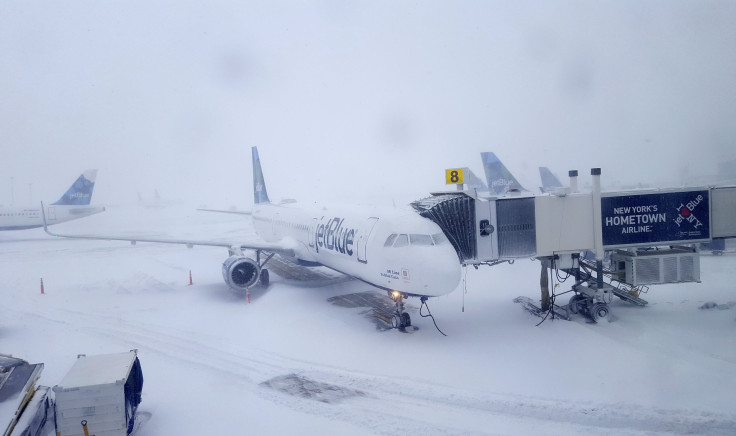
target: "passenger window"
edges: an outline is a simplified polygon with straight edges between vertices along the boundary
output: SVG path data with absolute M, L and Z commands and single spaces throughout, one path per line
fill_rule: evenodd
M 411 234 L 410 237 L 410 241 L 411 245 L 416 245 L 429 246 L 433 245 L 432 237 L 430 235 L 420 234 Z
M 396 239 L 394 245 L 394 247 L 403 247 L 408 245 L 409 244 L 408 235 L 406 234 L 399 234 Z
M 390 235 L 389 235 L 384 245 L 384 247 L 388 247 L 392 246 L 393 243 L 397 236 L 397 234 L 392 234 Z

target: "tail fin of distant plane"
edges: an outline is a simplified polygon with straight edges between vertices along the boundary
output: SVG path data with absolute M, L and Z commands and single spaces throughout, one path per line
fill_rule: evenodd
M 254 204 L 270 203 L 266 188 L 259 157 L 257 147 L 252 147 L 252 155 L 254 199 Z
M 542 184 L 540 188 L 542 193 L 552 192 L 557 189 L 562 187 L 562 185 L 558 178 L 550 171 L 548 167 L 539 167 L 539 171 Z
M 493 152 L 482 152 L 481 155 L 484 169 L 489 190 L 496 194 L 503 194 L 511 190 L 526 191 L 497 157 Z
M 90 169 L 81 174 L 78 178 L 60 199 L 52 205 L 89 205 L 90 203 L 97 173 L 97 169 Z
M 468 189 L 475 189 L 479 191 L 487 191 L 488 189 L 485 182 L 474 174 L 467 166 L 463 168 L 464 179 L 464 183 Z

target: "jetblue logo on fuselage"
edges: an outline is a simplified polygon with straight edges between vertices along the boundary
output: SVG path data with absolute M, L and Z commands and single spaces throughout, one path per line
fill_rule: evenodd
M 322 222 L 316 226 L 315 233 L 315 248 L 318 253 L 322 249 L 330 250 L 335 252 L 352 256 L 354 252 L 354 241 L 356 230 L 352 228 L 343 227 L 344 219 L 336 217 L 329 219 L 325 222 L 323 217 Z

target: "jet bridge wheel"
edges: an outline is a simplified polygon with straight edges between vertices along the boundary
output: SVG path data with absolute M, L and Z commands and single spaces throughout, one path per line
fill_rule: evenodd
M 269 275 L 269 271 L 266 269 L 262 269 L 260 273 L 260 278 L 259 278 L 261 286 L 265 288 L 268 287 L 270 280 Z
M 607 319 L 609 315 L 610 311 L 607 303 L 594 303 L 591 309 L 591 316 L 595 322 L 599 322 L 600 320 Z
M 580 312 L 581 308 L 584 304 L 585 297 L 581 295 L 577 294 L 570 298 L 568 305 L 568 309 L 570 313 L 575 314 Z

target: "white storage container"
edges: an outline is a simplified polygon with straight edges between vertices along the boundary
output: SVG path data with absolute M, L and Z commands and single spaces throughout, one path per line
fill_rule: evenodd
M 135 412 L 140 402 L 143 380 L 142 373 L 136 350 L 124 353 L 90 356 L 80 355 L 74 365 L 59 384 L 53 387 L 56 399 L 55 409 L 57 434 L 61 436 L 84 436 L 82 421 L 85 421 L 90 435 L 101 436 L 125 436 L 133 430 Z

